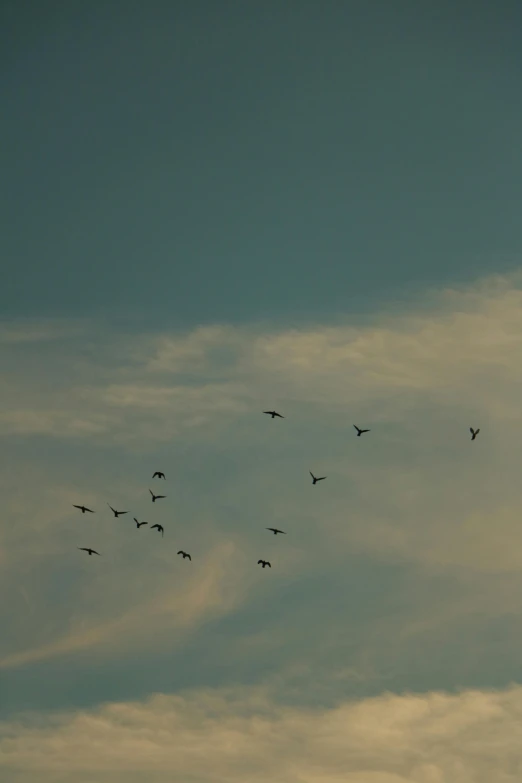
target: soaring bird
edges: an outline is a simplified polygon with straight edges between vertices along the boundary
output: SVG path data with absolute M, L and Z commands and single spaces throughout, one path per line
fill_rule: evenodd
M 152 478 L 153 478 L 157 477 L 161 479 L 161 478 L 165 479 L 165 475 L 164 473 L 160 471 L 156 471 L 153 475 Z
M 480 431 L 480 429 L 474 430 L 474 429 L 470 427 L 470 431 L 472 435 L 471 439 L 472 441 L 475 440 Z
M 153 503 L 158 499 L 164 498 L 167 496 L 158 495 L 154 495 L 154 494 L 149 488 L 149 491 L 152 497 L 152 501 Z
M 353 425 L 354 427 L 357 431 L 357 437 L 360 437 L 362 434 L 370 431 L 370 429 L 361 429 L 359 428 L 355 425 Z
M 73 504 L 73 508 L 74 507 L 81 510 L 83 514 L 86 512 L 94 513 L 94 511 L 84 506 L 77 505 Z
M 187 556 L 190 561 L 191 559 L 191 558 L 190 554 L 181 550 L 177 552 L 178 555 L 182 555 L 184 560 Z
M 271 564 L 269 561 L 265 561 L 260 559 L 259 561 L 258 559 L 258 564 L 261 564 L 263 569 L 267 566 L 271 568 Z
M 113 511 L 115 518 L 118 518 L 118 516 L 124 514 L 129 513 L 126 511 L 117 511 L 111 506 L 107 502 L 107 504 L 112 511 Z
M 134 520 L 138 529 L 139 529 L 141 526 L 149 524 L 145 521 L 140 523 L 135 517 Z
M 92 549 L 88 548 L 78 548 L 79 550 L 88 552 L 88 553 L 90 557 L 93 553 L 94 554 L 101 556 L 98 552 Z
M 310 471 L 309 471 L 311 476 L 312 476 L 313 481 L 313 485 L 315 485 L 318 481 L 323 480 L 327 477 L 315 477 L 313 473 Z
M 276 536 L 278 533 L 285 534 L 286 534 L 285 531 L 269 527 L 265 529 L 272 531 Z
M 159 525 L 160 524 L 156 524 L 151 526 L 151 529 L 158 529 L 158 532 L 161 532 L 163 538 L 164 533 L 164 529 L 163 526 Z
M 263 413 L 270 415 L 273 420 L 276 417 L 285 418 L 285 417 L 275 411 L 264 411 Z

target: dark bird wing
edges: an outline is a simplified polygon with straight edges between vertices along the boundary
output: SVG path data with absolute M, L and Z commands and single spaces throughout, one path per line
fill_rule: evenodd
M 97 555 L 101 556 L 100 553 L 99 553 L 95 550 L 91 550 L 92 553 Z
M 357 432 L 360 432 L 359 428 L 355 425 L 352 426 L 356 429 Z
M 156 495 L 155 498 L 158 499 L 166 498 L 166 496 L 158 495 Z
M 113 512 L 115 514 L 117 513 L 114 508 L 107 503 L 107 504 L 109 507 Z
M 156 473 L 155 471 L 152 477 L 153 478 L 157 476 L 159 477 L 160 476 L 159 472 L 156 471 Z
M 187 555 L 187 556 L 190 561 L 191 561 L 191 556 L 188 552 Z
M 179 555 L 181 554 L 182 555 L 185 553 L 181 550 L 176 553 Z
M 79 548 L 81 547 L 77 548 L 81 551 L 87 551 L 88 553 L 89 549 L 85 548 Z
M 323 480 L 327 477 L 326 476 L 324 477 L 319 477 L 315 479 L 318 481 Z
M 151 526 L 151 529 L 156 529 L 154 528 L 160 529 L 160 525 L 158 524 L 156 524 Z
M 284 416 L 276 412 L 274 412 L 274 415 L 281 418 L 284 418 Z
M 364 429 L 360 430 L 361 433 L 365 433 L 370 431 L 370 429 Z
M 152 497 L 154 497 L 154 494 L 150 489 L 149 487 L 149 491 Z
M 310 474 L 313 479 L 317 478 L 314 476 L 314 475 L 310 470 L 309 472 Z
M 269 567 L 271 567 L 271 563 L 267 561 L 266 560 L 266 565 Z
M 258 560 L 258 564 L 263 564 L 264 561 L 260 560 Z

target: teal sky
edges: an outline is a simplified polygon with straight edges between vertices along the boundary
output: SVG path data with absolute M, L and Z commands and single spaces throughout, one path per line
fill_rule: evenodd
M 1 129 L 2 208 L 0 314 L 0 490 L 3 508 L 0 535 L 0 770 L 2 783 L 417 783 L 519 783 L 522 778 L 522 535 L 520 521 L 522 298 L 522 104 L 520 98 L 522 8 L 515 2 L 229 2 L 5 2 L 0 11 L 3 114 Z M 165 536 L 134 526 L 133 517 L 165 526 Z M 168 496 L 152 505 L 148 490 L 157 486 Z M 74 502 L 96 509 L 91 518 L 75 511 Z M 116 522 L 106 504 L 130 511 Z M 273 421 L 261 412 L 274 408 L 287 417 Z M 99 559 L 77 551 L 84 545 L 100 551 Z M 328 479 L 312 487 L 309 470 Z M 283 528 L 288 535 L 274 537 L 265 527 Z M 372 431 L 357 439 L 353 423 Z M 259 569 L 258 558 L 270 559 L 273 569 Z M 150 478 L 164 469 L 167 482 Z M 471 443 L 469 426 L 481 428 Z
M 4 2 L 3 7 L 2 93 L 9 110 L 2 119 L 3 225 L 0 242 L 6 266 L 0 303 L 6 315 L 90 315 L 97 313 L 148 318 L 178 326 L 263 319 L 304 320 L 362 308 L 407 288 L 470 279 L 493 268 L 512 269 L 520 252 L 520 231 L 522 106 L 518 98 L 521 10 L 518 2 L 439 2 L 431 7 L 407 0 L 358 2 L 141 2 Z

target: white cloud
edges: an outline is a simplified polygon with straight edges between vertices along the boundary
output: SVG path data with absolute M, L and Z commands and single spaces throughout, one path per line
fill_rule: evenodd
M 522 688 L 515 686 L 503 691 L 466 691 L 456 694 L 438 692 L 400 695 L 385 694 L 375 698 L 342 703 L 333 708 L 304 709 L 287 706 L 267 688 L 191 692 L 176 696 L 156 695 L 144 702 L 106 704 L 94 710 L 28 716 L 0 725 L 0 755 L 6 782 L 30 783 L 37 777 L 43 783 L 116 783 L 120 780 L 191 783 L 240 783 L 271 780 L 275 783 L 439 783 L 518 783 L 522 773 Z

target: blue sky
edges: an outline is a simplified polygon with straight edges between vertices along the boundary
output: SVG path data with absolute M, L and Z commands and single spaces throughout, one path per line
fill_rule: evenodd
M 520 7 L 514 3 L 439 3 L 431 10 L 413 2 L 279 3 L 127 3 L 3 3 L 1 81 L 8 111 L 2 122 L 3 284 L 0 290 L 2 513 L 0 540 L 1 637 L 0 642 L 0 770 L 8 783 L 166 783 L 262 783 L 455 783 L 520 781 L 522 558 L 520 515 L 522 295 L 520 207 L 522 109 L 518 100 Z M 133 525 L 133 516 L 165 526 L 165 536 Z M 168 497 L 151 505 L 148 489 L 159 485 Z M 85 503 L 97 512 L 84 518 L 71 504 Z M 287 417 L 272 421 L 261 412 L 274 407 Z M 130 511 L 116 522 L 106 504 Z M 82 545 L 101 551 L 99 559 L 77 551 Z M 308 471 L 329 477 L 313 487 Z M 165 470 L 167 482 L 150 479 L 155 470 Z M 193 554 L 191 563 L 176 556 L 180 548 Z M 357 439 L 353 423 L 372 431 Z M 258 558 L 271 560 L 272 570 L 258 568 Z M 482 430 L 472 444 L 469 426 Z M 288 532 L 274 538 L 268 525 Z

